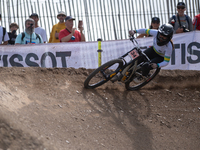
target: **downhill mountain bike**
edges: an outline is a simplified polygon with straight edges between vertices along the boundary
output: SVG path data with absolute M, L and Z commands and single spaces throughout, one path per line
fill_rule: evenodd
M 114 59 L 105 63 L 92 72 L 86 79 L 84 83 L 84 87 L 90 89 L 95 88 L 102 85 L 110 80 L 111 82 L 115 82 L 117 81 L 125 83 L 125 86 L 127 90 L 137 90 L 149 83 L 158 74 L 160 70 L 160 68 L 152 69 L 148 72 L 148 75 L 143 75 L 144 70 L 143 68 L 146 64 L 150 64 L 150 60 L 147 55 L 143 52 L 142 51 L 138 44 L 137 40 L 132 36 L 131 35 L 130 40 L 135 46 L 132 50 L 129 51 L 125 54 L 117 59 Z M 127 58 L 128 56 L 129 60 L 127 62 Z

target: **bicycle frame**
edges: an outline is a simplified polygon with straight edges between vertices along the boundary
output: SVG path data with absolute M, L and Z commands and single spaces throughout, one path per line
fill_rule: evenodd
M 150 62 L 150 60 L 147 55 L 143 52 L 141 50 L 137 41 L 134 36 L 131 36 L 130 39 L 133 44 L 136 44 L 136 46 L 132 49 L 120 57 L 118 58 L 121 59 L 122 59 L 124 63 L 124 65 L 120 68 L 116 69 L 114 73 L 112 73 L 109 77 L 109 79 L 116 75 L 119 72 L 123 72 L 122 75 L 124 76 L 128 69 L 130 69 L 135 62 L 136 61 L 140 59 L 142 58 L 140 57 L 144 57 L 144 59 L 148 62 Z M 135 50 L 139 53 L 139 57 L 128 62 L 124 59 L 128 54 L 129 56 L 129 53 L 133 51 L 134 50 Z M 127 78 L 123 77 L 122 80 L 123 81 Z

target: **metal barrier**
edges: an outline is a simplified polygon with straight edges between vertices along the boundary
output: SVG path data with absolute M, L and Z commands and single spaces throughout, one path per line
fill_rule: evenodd
M 1 26 L 5 26 L 8 32 L 9 30 L 9 24 L 13 22 L 18 23 L 20 28 L 17 33 L 24 31 L 24 25 L 25 21 L 31 13 L 38 13 L 39 17 L 39 26 L 45 28 L 47 33 L 47 37 L 49 38 L 52 26 L 58 22 L 57 17 L 57 13 L 62 10 L 66 12 L 67 15 L 70 15 L 76 18 L 74 27 L 78 27 L 78 20 L 83 20 L 83 24 L 85 29 L 85 33 L 86 41 L 95 41 L 99 38 L 102 38 L 104 41 L 107 40 L 128 39 L 128 30 L 133 29 L 144 28 L 148 28 L 151 22 L 151 18 L 155 16 L 159 17 L 161 20 L 161 24 L 166 23 L 172 15 L 176 13 L 176 6 L 179 1 L 177 0 L 30 0 L 0 0 L 0 12 L 2 15 Z M 193 19 L 195 15 L 199 14 L 200 9 L 200 0 L 182 0 L 187 4 L 186 14 Z

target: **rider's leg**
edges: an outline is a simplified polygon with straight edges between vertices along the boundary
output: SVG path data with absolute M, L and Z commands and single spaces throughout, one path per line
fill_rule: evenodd
M 142 70 L 142 74 L 143 76 L 147 76 L 149 73 L 151 69 L 154 69 L 150 66 L 149 62 L 145 62 L 147 63 L 144 63 L 141 69 Z
M 164 59 L 164 57 L 160 56 L 158 56 L 156 57 L 152 59 L 151 58 L 151 63 L 159 63 L 163 61 Z
M 165 58 L 159 55 L 154 51 L 153 47 L 151 47 L 147 49 L 143 52 L 149 57 L 150 61 L 151 62 L 149 63 L 144 63 L 144 65 L 142 67 L 142 72 L 143 76 L 147 76 L 149 74 L 150 70 L 154 69 L 150 66 L 150 63 L 160 63 L 160 61 L 161 63 L 164 59 Z
M 150 60 L 154 58 L 155 56 L 154 57 L 154 52 L 153 47 L 151 47 L 147 49 L 143 52 L 148 56 L 148 57 Z M 145 57 L 141 57 L 138 61 L 138 65 L 139 64 L 145 61 Z
M 159 63 L 163 61 L 164 59 L 165 58 L 156 53 L 154 49 L 152 48 L 154 47 L 151 47 L 147 49 L 143 52 L 148 56 L 148 57 L 151 61 L 151 63 Z

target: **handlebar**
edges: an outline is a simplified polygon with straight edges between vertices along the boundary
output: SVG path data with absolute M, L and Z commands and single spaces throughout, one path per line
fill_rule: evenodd
M 135 45 L 145 58 L 150 62 L 150 60 L 146 54 L 142 52 L 138 43 L 135 37 L 133 36 L 135 35 L 130 35 L 129 38 L 131 42 Z
M 133 36 L 135 35 L 131 35 L 130 37 L 129 35 L 129 38 L 132 43 L 136 45 L 136 47 L 140 48 L 139 47 L 139 45 L 135 37 Z
M 135 38 L 134 35 L 128 36 L 131 38 L 129 38 L 132 42 Z

